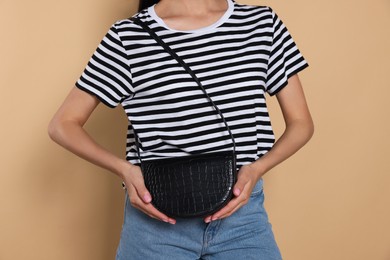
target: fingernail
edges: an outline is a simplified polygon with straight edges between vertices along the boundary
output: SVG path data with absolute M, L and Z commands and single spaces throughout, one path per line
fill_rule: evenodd
M 171 224 L 175 224 L 176 222 L 175 221 L 170 219 L 169 222 Z
M 218 217 L 214 216 L 213 218 L 212 216 L 212 221 L 214 221 L 218 219 Z
M 161 220 L 167 223 L 169 222 L 168 219 L 163 219 Z
M 236 188 L 235 187 L 234 192 L 237 196 L 238 195 L 240 194 L 240 189 Z
M 151 200 L 151 196 L 149 194 L 145 194 L 144 197 L 144 201 L 146 202 L 150 202 Z
M 210 217 L 209 217 L 205 219 L 205 223 L 210 223 L 211 219 Z

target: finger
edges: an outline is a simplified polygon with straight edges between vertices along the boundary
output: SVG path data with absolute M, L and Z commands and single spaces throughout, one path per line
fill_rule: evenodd
M 140 210 L 147 215 L 151 217 L 168 223 L 175 224 L 176 220 L 172 218 L 169 217 L 155 208 L 151 203 L 146 203 L 139 197 L 137 192 L 136 191 L 134 186 L 132 186 L 129 190 L 129 194 L 131 203 L 134 207 Z
M 144 208 L 148 213 L 149 214 L 165 222 L 172 224 L 176 224 L 176 220 L 172 218 L 169 217 L 157 209 L 151 204 L 144 204 Z
M 208 223 L 219 218 L 224 215 L 225 215 L 230 211 L 237 207 L 237 205 L 242 201 L 236 199 L 240 197 L 240 196 L 247 186 L 248 181 L 244 178 L 243 179 L 244 175 L 239 173 L 238 176 L 236 184 L 233 187 L 233 193 L 235 196 L 235 198 L 231 200 L 228 204 L 219 211 L 211 215 L 204 218 L 204 223 Z
M 243 200 L 240 196 L 233 199 L 224 207 L 220 210 L 215 213 L 211 216 L 211 221 L 214 221 L 220 218 L 221 216 L 226 214 L 231 211 L 239 205 Z
M 248 190 L 249 185 L 244 185 L 244 187 L 242 191 L 239 196 L 234 198 L 223 208 L 219 211 L 213 214 L 213 215 L 211 218 L 212 222 L 213 221 L 220 218 L 225 215 L 229 214 L 229 212 L 232 212 L 237 206 L 241 207 L 242 205 L 246 204 L 249 199 L 250 195 L 249 191 Z
M 142 176 L 133 179 L 133 183 L 132 184 L 135 188 L 139 197 L 141 198 L 143 202 L 148 203 L 150 203 L 152 200 L 151 194 L 150 194 L 145 185 L 144 180 Z
M 219 219 L 222 219 L 230 216 L 231 215 L 243 206 L 246 204 L 243 202 L 242 202 L 238 204 L 234 209 L 229 212 L 228 212 L 225 214 L 220 216 Z
M 233 193 L 237 198 L 240 195 L 245 188 L 246 184 L 247 184 L 248 180 L 244 179 L 242 175 L 239 174 L 237 180 L 237 181 L 233 188 Z

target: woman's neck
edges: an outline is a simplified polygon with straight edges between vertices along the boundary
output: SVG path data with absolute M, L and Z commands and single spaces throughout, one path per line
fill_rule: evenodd
M 189 17 L 190 16 L 196 16 L 200 17 L 209 15 L 211 13 L 222 13 L 226 11 L 228 7 L 227 0 L 161 0 L 155 7 L 156 12 L 158 13 L 160 17 L 164 18 L 185 16 Z

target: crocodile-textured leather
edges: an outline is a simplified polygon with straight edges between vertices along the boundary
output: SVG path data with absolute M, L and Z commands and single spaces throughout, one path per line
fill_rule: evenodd
M 212 214 L 222 208 L 233 197 L 232 188 L 236 181 L 237 175 L 235 157 L 233 151 L 228 151 L 189 156 L 155 160 L 143 161 L 141 165 L 146 187 L 151 192 L 152 198 L 152 204 L 159 210 L 169 216 L 174 217 L 201 217 Z

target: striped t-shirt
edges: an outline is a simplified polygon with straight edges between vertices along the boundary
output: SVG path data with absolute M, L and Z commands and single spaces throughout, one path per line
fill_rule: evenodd
M 142 160 L 154 159 L 228 150 L 232 150 L 232 140 L 221 118 L 192 77 L 145 31 L 128 18 L 115 22 L 101 41 L 81 76 L 76 83 L 77 87 L 96 96 L 105 104 L 112 108 L 121 103 L 129 120 L 127 137 L 126 158 L 130 163 L 139 164 L 133 133 L 134 128 L 140 140 Z M 229 8 L 217 22 L 209 26 L 194 30 L 182 31 L 169 28 L 155 12 L 153 6 L 143 10 L 135 15 L 145 22 L 188 64 L 200 80 L 209 95 L 222 112 L 233 134 L 236 144 L 237 168 L 254 161 L 270 150 L 274 142 L 274 136 L 266 104 L 265 96 L 266 92 L 273 95 L 287 85 L 287 79 L 308 66 L 285 26 L 271 8 L 264 6 L 243 5 L 231 0 L 227 0 Z

